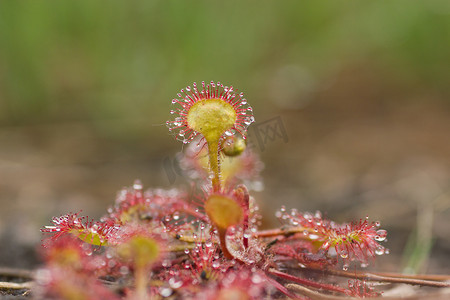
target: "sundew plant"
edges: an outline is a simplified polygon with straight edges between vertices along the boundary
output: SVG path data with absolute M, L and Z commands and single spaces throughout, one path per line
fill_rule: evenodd
M 166 122 L 170 132 L 187 146 L 179 162 L 192 183 L 190 189 L 144 189 L 140 180 L 119 192 L 115 203 L 100 220 L 95 221 L 75 213 L 53 218 L 51 226 L 45 226 L 42 230 L 46 235 L 42 249 L 45 266 L 37 272 L 35 296 L 45 299 L 235 299 L 335 299 L 378 296 L 382 292 L 375 289 L 372 282 L 401 282 L 427 285 L 426 279 L 418 283 L 411 279 L 404 279 L 393 276 L 373 274 L 361 271 L 379 256 L 389 252 L 383 245 L 387 235 L 378 222 L 372 222 L 366 217 L 351 223 L 338 224 L 322 216 L 320 212 L 311 213 L 282 207 L 274 213 L 280 222 L 280 227 L 268 230 L 259 229 L 261 218 L 258 207 L 258 201 L 252 197 L 252 182 L 259 179 L 262 163 L 246 144 L 247 129 L 255 120 L 252 109 L 243 94 L 233 87 L 213 82 L 183 88 L 172 101 L 171 120 Z

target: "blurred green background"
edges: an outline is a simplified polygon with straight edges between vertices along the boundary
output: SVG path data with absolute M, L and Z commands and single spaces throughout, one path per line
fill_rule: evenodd
M 11 265 L 30 264 L 27 260 L 10 258 L 11 248 L 23 256 L 32 256 L 32 246 L 40 241 L 38 230 L 51 216 L 81 210 L 93 217 L 99 217 L 113 201 L 117 190 L 141 177 L 145 186 L 172 186 L 162 165 L 164 158 L 172 157 L 183 147 L 170 136 L 164 124 L 169 117 L 170 102 L 179 90 L 194 81 L 213 80 L 233 85 L 244 92 L 255 113 L 257 123 L 280 116 L 290 141 L 275 140 L 259 151 L 265 166 L 265 191 L 257 193 L 268 219 L 266 226 L 276 225 L 272 212 L 282 204 L 302 210 L 320 209 L 339 222 L 367 216 L 380 220 L 390 232 L 392 270 L 408 269 L 439 272 L 450 266 L 449 252 L 450 130 L 449 72 L 450 60 L 450 1 L 420 1 L 390 1 L 0 1 L 0 202 L 1 208 L 0 232 L 2 239 L 13 246 L 0 246 L 1 263 Z M 432 242 L 433 260 L 426 262 Z M 398 265 L 398 256 L 404 257 L 403 266 Z M 186 184 L 180 177 L 175 184 Z

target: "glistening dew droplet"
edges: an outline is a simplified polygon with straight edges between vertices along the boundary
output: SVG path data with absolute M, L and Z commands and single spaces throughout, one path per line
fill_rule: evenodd
M 176 277 L 173 277 L 169 279 L 169 284 L 172 289 L 176 289 L 180 288 L 183 284 L 183 281 L 180 279 Z
M 385 230 L 379 229 L 381 230 L 377 230 L 376 235 L 375 237 L 374 237 L 376 241 L 380 241 L 380 242 L 385 240 L 387 235 L 387 231 Z
M 162 297 L 168 297 L 172 295 L 173 291 L 171 288 L 167 287 L 161 287 L 159 293 Z
M 375 250 L 375 254 L 379 255 L 383 255 L 385 252 L 385 248 L 381 246 L 377 247 Z

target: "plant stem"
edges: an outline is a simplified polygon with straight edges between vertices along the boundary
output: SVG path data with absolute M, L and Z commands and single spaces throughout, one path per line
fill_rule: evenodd
M 308 297 L 308 299 L 317 300 L 357 300 L 362 298 L 360 298 L 347 296 L 337 296 L 325 294 L 315 291 L 300 285 L 290 283 L 286 285 L 286 288 L 291 291 L 301 294 Z
M 243 199 L 245 207 L 245 215 L 243 225 L 243 230 L 244 234 L 243 241 L 244 247 L 246 250 L 249 246 L 249 240 L 246 234 L 248 230 L 249 226 L 250 205 L 250 199 L 248 191 L 244 184 L 238 187 L 242 190 L 243 194 Z
M 268 237 L 281 236 L 289 236 L 293 234 L 300 233 L 304 233 L 302 232 L 307 231 L 311 233 L 317 233 L 311 228 L 302 227 L 298 226 L 299 227 L 293 227 L 285 229 L 271 229 L 259 231 L 253 234 L 257 237 L 260 238 Z
M 136 299 L 141 299 L 146 300 L 150 299 L 150 298 L 147 292 L 147 282 L 148 284 L 146 268 L 141 266 L 142 267 L 137 267 L 135 273 L 135 287 Z
M 301 294 L 308 297 L 308 299 L 317 300 L 354 300 L 361 299 L 360 297 L 338 296 L 330 295 L 321 293 L 307 288 L 299 285 L 290 283 L 286 285 L 286 288 L 291 291 Z M 431 294 L 422 294 L 407 296 L 396 297 L 386 296 L 374 297 L 370 297 L 371 300 L 396 300 L 400 299 L 407 300 L 435 299 L 445 299 L 442 297 L 446 297 L 444 293 L 435 293 Z
M 450 287 L 450 283 L 446 282 L 445 281 L 450 279 L 450 276 L 446 275 L 406 275 L 394 273 L 380 273 L 362 272 L 358 271 L 350 272 L 336 270 L 326 269 L 308 268 L 304 270 L 317 272 L 322 274 L 325 273 L 336 276 L 351 278 L 362 280 L 371 281 L 387 282 L 392 283 L 403 283 L 407 284 L 423 286 L 440 287 Z
M 218 232 L 220 243 L 221 249 L 223 253 L 224 256 L 228 259 L 234 259 L 234 257 L 228 250 L 226 244 L 226 235 L 227 229 L 219 229 L 218 227 Z
M 213 175 L 212 182 L 213 191 L 215 192 L 220 191 L 221 187 L 220 176 L 220 170 L 218 152 L 218 140 L 219 139 L 211 141 L 207 141 L 208 145 L 208 149 L 209 161 L 210 171 L 211 171 Z
M 411 276 L 406 275 L 402 278 L 403 274 L 395 274 L 395 276 L 392 274 L 388 275 L 386 274 L 382 274 L 358 272 L 352 273 L 334 270 L 327 270 L 326 272 L 330 274 L 339 276 L 346 277 L 354 278 L 369 281 L 375 281 L 395 283 L 404 283 L 414 285 L 424 286 L 441 287 L 450 287 L 450 283 L 442 281 L 440 281 L 421 279 L 419 274 L 415 278 Z
M 328 284 L 324 284 L 312 281 L 282 272 L 272 268 L 268 270 L 268 273 L 279 277 L 293 282 L 308 286 L 315 287 L 313 288 L 325 289 L 331 291 L 339 292 L 344 294 L 348 294 L 348 290 L 345 289 L 338 286 L 336 286 Z
M 282 293 L 288 297 L 288 299 L 298 299 L 305 300 L 308 298 L 301 297 L 296 295 L 292 293 L 284 286 L 280 283 L 273 279 L 268 276 L 266 276 L 267 281 L 271 284 Z
M 419 279 L 423 280 L 440 281 L 450 281 L 450 275 L 436 274 L 415 274 L 417 275 L 406 274 L 387 272 L 377 272 L 371 274 L 388 277 L 402 278 Z
M 247 201 L 246 206 L 246 210 L 245 217 L 243 225 L 243 233 L 244 231 L 243 241 L 244 249 L 247 249 L 249 246 L 249 238 L 247 237 L 247 233 L 249 225 L 249 208 L 248 204 L 249 204 Z

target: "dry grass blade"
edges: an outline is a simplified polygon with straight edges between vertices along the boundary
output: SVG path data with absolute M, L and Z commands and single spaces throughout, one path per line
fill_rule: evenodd
M 390 273 L 376 273 L 354 272 L 348 272 L 333 270 L 327 270 L 326 272 L 329 274 L 338 276 L 351 278 L 369 281 L 377 281 L 395 283 L 404 283 L 414 285 L 426 286 L 435 287 L 442 287 L 440 288 L 450 287 L 450 277 L 443 275 L 406 275 Z
M 24 289 L 31 289 L 33 282 L 16 283 L 10 282 L 0 282 L 0 289 L 13 289 L 17 290 Z
M 287 284 L 286 288 L 293 292 L 307 297 L 313 300 L 351 300 L 362 299 L 360 298 L 353 297 L 347 296 L 342 296 L 326 295 L 297 284 Z M 402 297 L 374 297 L 369 299 L 378 300 L 400 300 L 398 299 L 407 300 L 419 300 L 423 299 L 444 300 L 449 299 L 450 291 L 442 293 L 432 293 L 424 295 L 418 295 Z

